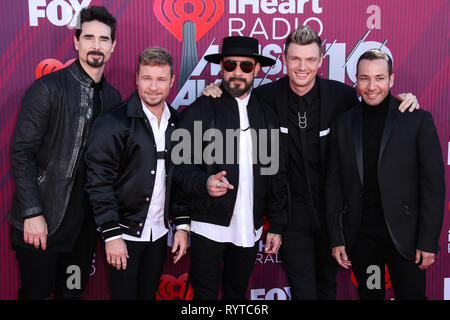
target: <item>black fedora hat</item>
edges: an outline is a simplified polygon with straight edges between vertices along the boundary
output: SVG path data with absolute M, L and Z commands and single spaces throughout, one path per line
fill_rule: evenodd
M 254 38 L 250 37 L 240 36 L 232 36 L 228 37 L 225 37 L 222 42 L 222 52 L 215 54 L 211 54 L 204 57 L 207 61 L 212 63 L 219 64 L 223 57 L 230 56 L 238 56 L 251 57 L 255 59 L 262 67 L 269 66 L 275 64 L 275 60 L 258 54 L 258 40 Z

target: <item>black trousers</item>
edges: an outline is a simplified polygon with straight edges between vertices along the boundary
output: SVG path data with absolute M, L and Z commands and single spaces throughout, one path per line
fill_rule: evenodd
M 413 260 L 409 260 L 403 257 L 395 247 L 386 229 L 382 228 L 373 228 L 369 232 L 365 231 L 360 233 L 355 246 L 349 253 L 349 258 L 352 263 L 352 267 L 358 286 L 358 294 L 361 300 L 385 300 L 385 265 L 387 265 L 391 283 L 393 288 L 396 300 L 421 300 L 426 299 L 426 274 L 425 270 L 420 270 Z M 377 286 L 377 281 L 374 277 L 378 276 L 375 270 L 380 270 L 381 285 Z
M 293 196 L 291 206 L 291 210 L 289 222 L 287 229 L 283 235 L 283 243 L 280 248 L 280 256 L 291 287 L 291 300 L 335 300 L 337 284 L 336 278 L 338 270 L 338 265 L 332 256 L 327 233 L 323 228 L 318 228 L 313 220 L 313 212 L 311 206 L 306 203 L 302 200 Z
M 189 273 L 193 294 L 193 300 L 217 300 L 221 283 L 222 281 L 222 300 L 246 300 L 246 294 L 249 284 L 249 280 L 255 264 L 258 247 L 257 242 L 254 247 L 247 248 L 239 247 L 230 243 L 219 243 L 197 234 L 191 233 L 191 259 Z
M 129 241 L 125 240 L 129 257 L 127 261 L 127 266 L 125 270 L 122 269 L 118 270 L 110 265 L 108 265 L 108 269 L 110 278 L 110 291 L 112 300 L 155 300 L 167 252 L 167 234 L 154 242 L 145 242 Z
M 21 283 L 18 296 L 18 300 L 37 300 L 50 299 L 53 292 L 54 299 L 80 299 L 85 293 L 85 289 L 92 270 L 92 260 L 96 247 L 98 238 L 98 234 L 92 224 L 88 223 L 88 219 L 84 219 L 86 220 L 81 229 L 71 252 L 58 252 L 44 251 L 41 249 L 35 249 L 31 244 L 29 247 L 13 246 L 19 266 L 19 272 Z
M 332 258 L 327 235 L 325 231 L 313 231 L 310 229 L 301 228 L 294 231 L 287 231 L 283 236 L 283 243 L 280 249 L 280 256 L 291 287 L 291 300 L 335 300 L 337 283 L 336 279 L 338 268 L 336 261 Z

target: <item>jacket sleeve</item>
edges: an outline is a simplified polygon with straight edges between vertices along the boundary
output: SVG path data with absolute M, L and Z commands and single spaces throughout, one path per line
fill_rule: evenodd
M 191 219 L 189 207 L 188 203 L 189 199 L 185 192 L 176 184 L 172 185 L 171 198 L 172 200 L 170 204 L 173 219 L 173 223 L 177 226 L 182 225 L 190 225 Z
M 277 173 L 271 176 L 270 183 L 267 218 L 270 225 L 268 232 L 276 234 L 282 234 L 286 227 L 288 219 L 287 206 L 288 191 L 287 182 L 287 166 L 284 149 L 285 147 L 282 142 L 282 137 L 280 136 L 279 125 L 278 121 L 273 121 L 279 138 L 272 142 L 272 134 L 270 134 L 271 143 L 270 144 L 272 148 L 271 153 L 278 152 L 278 159 L 279 164 Z M 267 113 L 271 119 L 276 119 L 276 114 L 270 110 L 267 104 L 263 104 Z
M 115 196 L 114 187 L 118 174 L 120 163 L 120 158 L 125 148 L 125 140 L 119 126 L 109 112 L 94 121 L 88 143 L 85 158 L 87 169 L 87 177 L 86 190 L 89 196 L 90 202 L 93 208 L 95 222 L 100 227 L 103 239 L 105 239 L 122 234 L 119 224 L 118 203 Z
M 330 133 L 330 144 L 329 142 L 330 149 L 328 161 L 327 163 L 325 183 L 325 196 L 326 210 L 325 212 L 326 224 L 331 248 L 345 245 L 343 233 L 342 216 L 343 212 L 348 209 L 343 206 L 343 195 L 340 162 L 338 150 L 339 149 L 336 128 L 336 120 L 332 122 Z
M 15 187 L 15 195 L 18 201 L 22 218 L 32 217 L 38 215 L 44 211 L 41 202 L 38 189 L 38 175 L 46 168 L 39 168 L 37 161 L 37 156 L 48 127 L 52 106 L 52 95 L 43 80 L 37 80 L 29 89 L 24 96 L 18 118 L 14 134 L 11 155 L 11 164 Z
M 420 167 L 419 171 L 420 185 L 420 210 L 417 249 L 427 252 L 436 253 L 439 249 L 439 238 L 442 227 L 445 204 L 445 173 L 441 148 L 438 135 L 432 118 L 431 114 L 427 112 L 424 117 L 417 137 L 418 154 Z
M 185 196 L 204 197 L 208 196 L 207 185 L 208 174 L 198 163 L 202 163 L 203 149 L 202 145 L 196 148 L 195 143 L 199 143 L 195 139 L 196 129 L 196 125 L 200 124 L 204 125 L 201 115 L 201 102 L 198 100 L 184 110 L 180 116 L 176 132 L 181 133 L 182 140 L 172 149 L 172 159 L 177 159 L 182 161 L 175 161 L 174 178 L 175 184 L 181 189 Z M 183 146 L 182 155 L 181 155 L 179 146 Z M 203 130 L 199 133 L 203 136 Z M 195 150 L 199 150 L 198 154 Z

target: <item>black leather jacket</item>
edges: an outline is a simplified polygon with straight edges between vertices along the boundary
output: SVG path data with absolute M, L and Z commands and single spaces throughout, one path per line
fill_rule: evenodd
M 86 187 L 94 212 L 95 221 L 100 228 L 104 240 L 123 233 L 137 237 L 141 236 L 145 223 L 154 188 L 158 156 L 152 128 L 142 108 L 142 103 L 136 92 L 129 100 L 95 120 L 89 140 L 85 158 L 87 166 L 87 183 Z M 176 111 L 169 106 L 171 116 L 165 134 L 165 149 L 163 154 L 165 161 L 166 180 L 164 214 L 164 222 L 167 228 L 169 227 L 169 206 L 173 166 L 170 159 L 171 143 L 171 135 L 176 126 Z M 175 224 L 189 223 L 189 221 L 175 220 Z
M 12 207 L 8 215 L 8 219 L 13 226 L 22 231 L 24 219 L 42 213 L 47 224 L 48 235 L 52 235 L 58 228 L 62 221 L 66 211 L 75 176 L 75 172 L 80 160 L 80 152 L 86 145 L 93 114 L 93 101 L 94 90 L 91 86 L 93 81 L 88 75 L 80 70 L 76 63 L 71 63 L 68 67 L 45 76 L 35 81 L 25 94 L 14 134 L 11 155 L 12 172 L 15 184 L 15 192 Z M 105 111 L 121 102 L 120 93 L 105 81 L 103 81 L 103 88 L 100 95 L 102 111 Z

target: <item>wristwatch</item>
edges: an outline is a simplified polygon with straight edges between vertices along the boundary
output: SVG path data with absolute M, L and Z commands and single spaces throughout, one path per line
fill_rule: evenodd
M 181 230 L 182 230 L 188 233 L 189 236 L 191 233 L 191 229 L 190 225 L 181 225 L 176 227 L 176 231 Z

